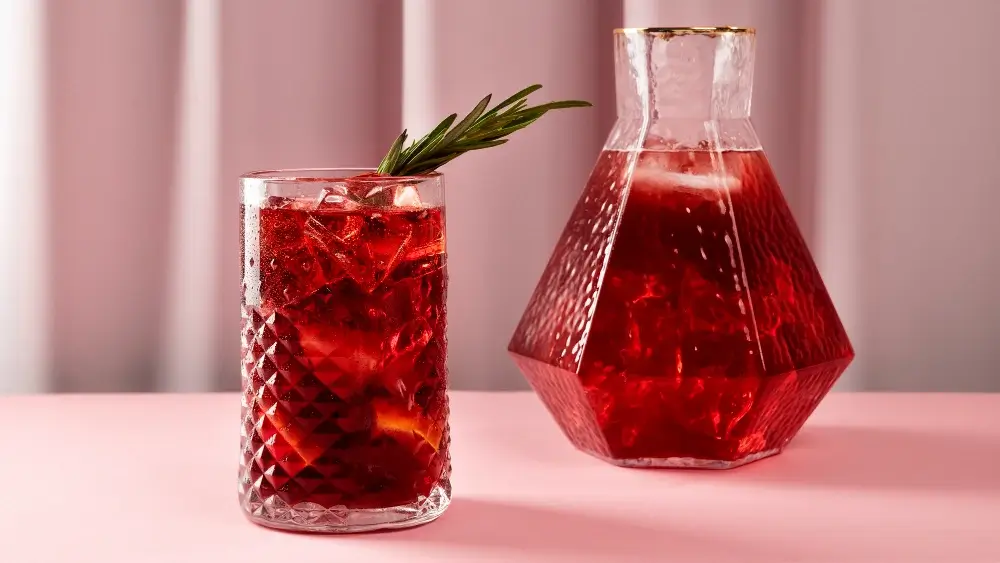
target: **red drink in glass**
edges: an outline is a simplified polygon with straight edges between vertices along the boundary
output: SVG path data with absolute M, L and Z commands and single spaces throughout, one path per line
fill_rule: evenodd
M 631 84 L 640 71 L 619 75 L 619 120 L 508 347 L 513 357 L 571 441 L 582 450 L 621 466 L 732 467 L 779 452 L 793 437 L 853 358 L 854 352 L 749 121 L 748 65 L 752 62 L 752 33 L 738 30 L 664 31 L 661 38 L 655 32 L 630 30 L 618 36 L 619 69 L 648 64 L 660 69 L 661 84 Z M 721 67 L 714 56 L 732 50 Z M 710 62 L 717 73 L 701 73 Z M 644 121 L 630 114 L 653 114 Z
M 243 410 L 241 500 L 252 520 L 268 526 L 309 531 L 340 532 L 415 525 L 435 518 L 446 508 L 450 493 L 450 472 L 445 329 L 446 279 L 443 194 L 440 177 L 337 179 L 349 170 L 253 174 L 243 179 Z

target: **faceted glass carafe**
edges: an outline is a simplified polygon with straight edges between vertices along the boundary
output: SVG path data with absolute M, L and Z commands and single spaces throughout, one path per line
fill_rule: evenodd
M 754 31 L 741 28 L 661 28 L 618 30 L 615 34 L 617 103 L 618 119 L 508 347 L 511 355 L 575 447 L 617 465 L 729 468 L 781 452 L 853 359 L 854 352 L 749 120 L 754 56 Z

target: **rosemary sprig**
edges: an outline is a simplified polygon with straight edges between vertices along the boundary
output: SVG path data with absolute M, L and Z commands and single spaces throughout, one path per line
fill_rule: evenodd
M 458 114 L 449 115 L 428 134 L 404 148 L 407 140 L 407 130 L 403 131 L 395 140 L 376 171 L 379 175 L 404 176 L 429 173 L 466 152 L 494 147 L 506 143 L 508 135 L 529 125 L 551 110 L 578 107 L 590 107 L 590 102 L 574 100 L 552 102 L 532 107 L 527 106 L 527 96 L 543 87 L 537 84 L 523 89 L 486 111 L 492 95 L 488 95 L 479 102 L 470 113 L 456 123 Z

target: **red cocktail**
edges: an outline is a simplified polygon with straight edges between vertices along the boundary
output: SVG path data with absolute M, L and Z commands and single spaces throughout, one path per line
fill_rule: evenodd
M 795 433 L 854 355 L 769 166 L 760 151 L 647 151 L 632 155 L 637 161 L 589 331 L 588 344 L 577 369 L 586 396 L 600 406 L 593 416 L 606 443 L 593 453 L 629 464 L 644 459 L 693 459 L 729 462 L 780 449 Z M 628 167 L 629 152 L 611 151 L 602 154 L 577 216 L 597 215 L 604 202 L 598 193 L 608 190 L 606 178 L 620 176 Z M 516 338 L 511 349 L 532 359 L 559 349 L 558 342 L 539 340 L 528 349 Z M 549 387 L 529 359 L 520 360 L 529 378 L 541 389 Z M 563 240 L 588 237 L 586 221 L 573 221 Z
M 334 532 L 408 526 L 432 520 L 446 508 L 450 493 L 450 472 L 445 329 L 446 286 L 443 187 L 440 175 L 411 178 L 347 178 L 353 171 L 291 171 L 248 175 L 243 178 L 243 436 L 240 492 L 244 508 L 257 523 L 290 529 Z

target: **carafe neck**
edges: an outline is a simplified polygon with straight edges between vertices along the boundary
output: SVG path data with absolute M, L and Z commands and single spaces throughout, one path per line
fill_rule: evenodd
M 754 32 L 751 28 L 653 28 L 616 30 L 615 39 L 617 111 L 619 118 L 719 120 L 746 119 L 750 116 L 754 54 Z

